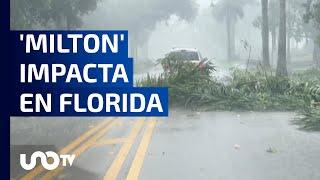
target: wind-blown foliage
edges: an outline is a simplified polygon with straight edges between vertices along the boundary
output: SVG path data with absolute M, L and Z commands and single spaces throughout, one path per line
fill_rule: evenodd
M 296 118 L 294 121 L 295 124 L 300 126 L 300 130 L 301 129 L 309 131 L 316 131 L 320 130 L 320 108 L 316 108 L 312 107 L 310 108 L 303 110 L 305 111 L 300 112 L 299 116 L 297 117 Z
M 80 27 L 82 23 L 81 16 L 90 12 L 96 9 L 97 7 L 98 0 L 10 0 L 10 23 L 11 29 L 34 29 L 34 25 L 43 28 L 66 29 L 76 28 Z
M 295 74 L 291 77 L 276 76 L 274 72 L 267 72 L 263 70 L 258 70 L 250 72 L 236 69 L 232 71 L 230 83 L 221 82 L 211 75 L 213 70 L 211 65 L 209 71 L 200 71 L 195 64 L 181 64 L 179 67 L 177 64 L 175 73 L 163 73 L 158 76 L 148 76 L 137 81 L 137 86 L 152 86 L 169 87 L 170 104 L 174 106 L 181 106 L 195 110 L 244 110 L 263 111 L 278 110 L 282 111 L 286 110 L 299 112 L 303 117 L 301 122 L 310 122 L 306 119 L 312 119 L 312 124 L 316 123 L 320 124 L 319 115 L 320 108 L 313 105 L 320 101 L 320 71 L 316 70 L 309 70 L 305 72 Z M 168 61 L 165 57 L 161 62 Z

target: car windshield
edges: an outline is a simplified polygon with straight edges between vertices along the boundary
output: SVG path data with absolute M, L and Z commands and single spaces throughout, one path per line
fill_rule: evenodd
M 185 51 L 181 50 L 183 51 L 171 52 L 172 55 L 176 55 L 182 57 L 180 58 L 186 61 L 199 60 L 199 57 L 197 52 L 193 51 Z

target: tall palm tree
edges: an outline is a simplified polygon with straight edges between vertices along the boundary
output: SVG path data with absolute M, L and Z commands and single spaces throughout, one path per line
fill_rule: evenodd
M 245 4 L 243 0 L 236 1 L 232 0 L 222 0 L 217 3 L 218 4 L 212 5 L 214 4 L 210 5 L 213 7 L 213 14 L 215 18 L 219 21 L 224 21 L 226 25 L 227 37 L 227 56 L 228 60 L 232 60 L 236 57 L 235 52 L 235 26 L 236 22 L 244 16 L 243 8 L 244 4 Z
M 286 0 L 279 0 L 280 2 L 280 18 L 279 31 L 278 50 L 278 57 L 277 68 L 276 72 L 278 76 L 287 76 L 288 74 L 287 70 L 286 53 Z
M 268 26 L 269 32 L 271 36 L 271 43 L 270 41 L 268 42 L 272 44 L 271 45 L 271 54 L 269 54 L 269 62 L 270 66 L 274 64 L 274 56 L 276 51 L 277 45 L 277 30 L 279 26 L 279 6 L 278 1 L 280 0 L 268 0 L 268 7 L 267 11 L 268 21 L 269 21 Z M 262 32 L 262 16 L 259 16 L 255 18 L 255 19 L 252 23 L 254 27 L 260 29 Z M 264 5 L 262 2 L 261 4 L 264 6 Z

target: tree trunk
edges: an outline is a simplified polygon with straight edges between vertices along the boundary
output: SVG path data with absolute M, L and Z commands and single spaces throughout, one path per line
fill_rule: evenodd
M 277 39 L 276 35 L 277 37 L 276 33 L 276 29 L 274 28 L 272 28 L 271 34 L 272 42 L 272 46 L 271 59 L 271 63 L 269 64 L 273 65 L 274 63 L 274 56 L 276 48 L 276 37 Z
M 263 57 L 262 62 L 263 62 L 263 66 L 267 68 L 270 68 L 269 55 L 269 36 L 268 13 L 268 0 L 261 0 L 262 14 L 262 34 L 262 53 Z
M 226 17 L 226 21 L 227 37 L 227 55 L 228 61 L 233 61 L 235 57 L 235 22 L 234 18 L 230 15 L 230 13 L 229 11 Z
M 287 36 L 287 53 L 286 51 L 287 55 L 287 63 L 289 63 L 290 65 L 291 59 L 291 38 L 289 33 Z
M 71 26 L 70 21 L 68 15 L 66 18 L 66 30 L 71 30 Z
M 140 57 L 139 56 L 138 46 L 136 45 L 134 48 L 134 50 L 135 54 L 134 59 L 139 60 Z
M 320 48 L 318 43 L 315 39 L 314 41 L 313 56 L 313 60 L 316 67 L 316 68 L 320 68 Z
M 227 37 L 227 55 L 228 61 L 231 61 L 232 57 L 231 52 L 231 20 L 229 16 L 226 17 L 226 21 Z
M 230 46 L 231 56 L 232 60 L 236 60 L 235 57 L 236 59 L 235 48 L 235 22 L 236 22 L 234 18 L 231 18 L 230 31 L 231 32 L 230 37 Z
M 278 55 L 277 70 L 276 74 L 279 76 L 287 76 L 288 74 L 286 60 L 286 0 L 280 0 L 280 19 L 279 30 L 278 49 Z
M 130 50 L 129 55 L 136 60 L 137 58 L 137 54 L 136 47 L 137 49 L 136 38 L 135 40 L 134 36 L 131 36 L 129 39 L 129 48 Z

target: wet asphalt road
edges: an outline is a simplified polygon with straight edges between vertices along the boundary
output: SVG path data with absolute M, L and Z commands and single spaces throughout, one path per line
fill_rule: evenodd
M 170 118 L 158 118 L 154 129 L 150 128 L 152 124 L 151 119 L 142 120 L 138 118 L 122 118 L 114 120 L 112 126 L 95 141 L 87 140 L 93 142 L 91 146 L 85 149 L 80 147 L 85 146 L 85 141 L 78 145 L 78 149 L 84 149 L 76 159 L 72 167 L 67 167 L 52 176 L 56 179 L 102 179 L 108 177 L 107 179 L 135 179 L 127 174 L 136 175 L 141 180 L 170 180 L 185 179 L 189 180 L 200 179 L 206 180 L 211 179 L 232 180 L 236 179 L 247 180 L 287 180 L 299 180 L 303 179 L 314 180 L 320 179 L 320 133 L 299 131 L 290 121 L 294 118 L 294 113 L 278 112 L 210 112 L 194 113 L 180 111 L 171 111 Z M 84 133 L 97 126 L 107 118 L 77 118 L 11 118 L 11 145 L 31 144 L 36 145 L 53 145 L 57 151 L 69 144 Z M 12 165 L 12 178 L 22 178 L 27 172 L 19 170 L 18 166 Z M 44 171 L 35 177 L 51 177 L 49 172 Z M 131 173 L 132 168 L 138 173 Z M 152 139 L 148 141 L 148 133 Z M 98 131 L 94 136 L 102 131 Z

